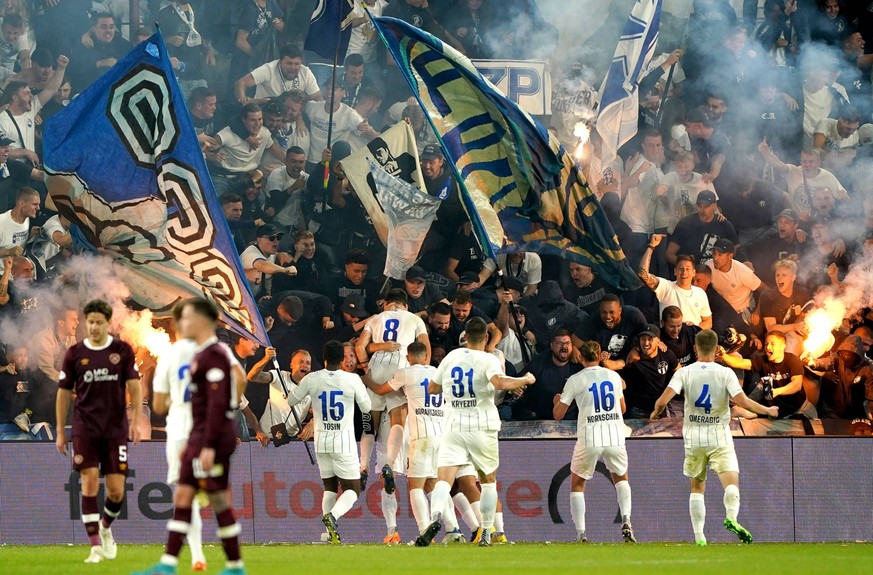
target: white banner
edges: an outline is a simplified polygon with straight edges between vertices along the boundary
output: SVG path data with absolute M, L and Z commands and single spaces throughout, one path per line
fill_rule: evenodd
M 387 254 L 384 275 L 396 279 L 403 279 L 407 271 L 415 262 L 441 201 L 434 197 L 391 175 L 371 160 L 369 166 L 378 191 L 378 198 L 388 218 L 389 224 L 388 233 Z
M 422 177 L 415 137 L 411 126 L 405 122 L 401 121 L 370 141 L 367 145 L 340 162 L 345 174 L 369 216 L 383 245 L 388 246 L 388 221 L 382 207 L 376 199 L 376 186 L 370 171 L 369 163 L 374 162 L 383 168 L 389 174 L 424 191 L 425 187 Z
M 551 81 L 548 72 L 548 67 L 546 61 L 524 60 L 472 60 L 473 64 L 482 75 L 499 89 L 511 100 L 517 104 L 531 115 L 551 115 Z

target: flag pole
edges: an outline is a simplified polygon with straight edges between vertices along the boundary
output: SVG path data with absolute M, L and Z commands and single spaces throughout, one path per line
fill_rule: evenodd
M 328 128 L 327 148 L 330 149 L 332 144 L 333 120 L 335 104 L 335 91 L 337 70 L 340 53 L 342 30 L 342 3 L 337 1 L 337 18 L 339 29 L 339 33 L 337 37 L 337 43 L 334 56 L 331 80 L 329 119 Z M 324 212 L 328 187 L 331 161 L 327 160 L 325 163 L 323 179 L 322 212 Z
M 290 394 L 277 358 L 274 356 L 272 359 L 273 366 L 276 371 L 280 383 L 282 387 L 283 393 L 286 399 Z M 303 427 L 293 406 L 290 409 L 297 426 L 298 434 L 303 431 Z M 316 461 L 309 447 L 308 442 L 302 441 L 312 466 L 316 464 Z

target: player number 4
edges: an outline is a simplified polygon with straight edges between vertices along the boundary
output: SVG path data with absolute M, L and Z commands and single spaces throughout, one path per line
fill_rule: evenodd
M 704 384 L 702 388 L 701 394 L 695 402 L 695 407 L 703 408 L 706 414 L 710 414 L 712 405 L 711 402 L 711 397 L 709 391 L 709 384 Z

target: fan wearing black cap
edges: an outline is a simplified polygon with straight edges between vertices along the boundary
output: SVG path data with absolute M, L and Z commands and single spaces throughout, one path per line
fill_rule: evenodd
M 659 327 L 650 323 L 637 337 L 636 350 L 638 354 L 636 361 L 628 362 L 621 374 L 627 385 L 625 396 L 627 403 L 626 417 L 633 419 L 646 419 L 653 410 L 655 403 L 669 383 L 674 373 L 680 366 L 675 354 L 669 350 L 663 351 L 659 349 L 661 333 Z
M 447 246 L 448 242 L 455 236 L 459 229 L 469 223 L 463 207 L 457 183 L 446 164 L 447 163 L 438 144 L 427 144 L 422 150 L 419 157 L 423 178 L 428 194 L 441 200 L 437 213 L 436 218 L 432 224 L 422 248 L 422 255 L 429 254 L 429 269 L 442 269 L 445 263 L 445 254 L 435 252 Z
M 329 340 L 334 339 L 338 341 L 349 342 L 357 338 L 371 314 L 367 311 L 365 298 L 357 293 L 346 296 L 339 306 L 335 306 L 335 311 L 332 320 L 334 327 L 328 330 L 324 336 Z M 353 367 L 358 365 L 356 355 Z
M 561 328 L 573 331 L 589 316 L 574 304 L 565 299 L 556 281 L 546 280 L 541 283 L 535 296 L 524 297 L 519 302 L 528 309 L 527 324 L 536 337 L 538 351 L 543 351 L 554 331 Z
M 695 171 L 701 173 L 705 183 L 716 182 L 716 190 L 723 186 L 717 185 L 726 183 L 725 179 L 721 177 L 725 167 L 727 156 L 730 152 L 730 143 L 727 137 L 721 131 L 716 129 L 706 109 L 701 106 L 691 110 L 686 116 L 685 123 L 686 130 L 690 138 L 692 149 L 699 159 L 698 163 L 695 167 Z
M 265 224 L 257 229 L 257 238 L 255 243 L 244 250 L 240 257 L 249 285 L 256 300 L 271 293 L 271 278 L 273 274 L 284 274 L 292 276 L 296 275 L 297 271 L 295 265 L 283 266 L 294 261 L 288 253 L 278 252 L 278 245 L 284 235 L 282 231 L 272 224 Z
M 807 234 L 801 230 L 799 234 L 799 218 L 796 213 L 789 209 L 785 209 L 778 213 L 775 219 L 775 225 L 766 231 L 757 239 L 744 246 L 756 271 L 766 274 L 773 269 L 773 265 L 779 260 L 786 259 L 797 261 L 803 257 L 811 242 L 807 241 Z
M 728 239 L 720 238 L 713 247 L 713 259 L 706 264 L 712 271 L 712 284 L 715 290 L 728 302 L 739 317 L 737 319 L 747 324 L 751 323 L 750 318 L 752 313 L 753 293 L 758 301 L 765 287 L 752 269 L 738 261 L 734 261 L 735 246 Z
M 426 318 L 431 305 L 437 302 L 441 302 L 449 303 L 445 296 L 445 294 L 434 285 L 427 282 L 427 278 L 425 270 L 421 267 L 416 265 L 409 268 L 405 275 L 403 288 L 407 294 L 408 298 L 408 310 L 413 313 L 423 318 Z
M 666 257 L 668 263 L 675 266 L 678 254 L 688 254 L 694 256 L 696 262 L 701 262 L 711 259 L 713 246 L 719 238 L 725 238 L 734 244 L 738 244 L 738 237 L 734 226 L 728 221 L 717 218 L 718 205 L 716 195 L 708 190 L 704 190 L 698 194 L 696 204 L 696 213 L 682 218 L 676 226 L 667 246 Z

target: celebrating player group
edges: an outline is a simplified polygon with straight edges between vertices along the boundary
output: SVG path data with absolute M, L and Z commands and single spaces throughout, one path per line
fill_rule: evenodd
M 384 543 L 400 543 L 396 522 L 395 473 L 407 474 L 411 506 L 419 531 L 413 544 L 428 547 L 444 529 L 446 542 L 464 542 L 455 516 L 458 511 L 482 547 L 506 541 L 497 487 L 500 421 L 494 395 L 501 390 L 519 394 L 536 381 L 533 375 L 507 377 L 501 355 L 487 352 L 488 326 L 478 317 L 466 322 L 466 346 L 448 353 L 437 368 L 431 366 L 427 333 L 421 318 L 408 311 L 406 295 L 401 289 L 388 292 L 383 312 L 370 319 L 355 347 L 359 377 L 341 342 L 329 341 L 324 348 L 324 369 L 308 373 L 287 397 L 290 407 L 309 399 L 312 403 L 315 451 L 323 485 L 322 514 L 326 542 L 341 543 L 340 520 L 355 504 L 367 478 L 373 446 L 378 441 L 376 468 L 383 482 L 382 505 L 387 531 Z M 234 417 L 247 379 L 229 348 L 216 339 L 217 309 L 204 299 L 182 301 L 174 311 L 178 338 L 170 353 L 160 358 L 154 380 L 153 409 L 169 413 L 167 420 L 168 483 L 177 486 L 164 555 L 142 575 L 177 573 L 179 552 L 187 539 L 194 571 L 206 569 L 200 536 L 200 500 L 212 506 L 227 562 L 222 575 L 244 574 L 237 523 L 227 493 L 231 457 L 236 445 Z M 129 427 L 125 407 L 128 399 L 136 406 L 142 397 L 132 347 L 108 334 L 112 308 L 98 299 L 84 306 L 88 338 L 67 350 L 57 398 L 58 450 L 66 454 L 67 440 L 64 425 L 72 401 L 73 464 L 82 476 L 82 517 L 91 545 L 88 564 L 114 559 L 117 551 L 110 527 L 122 506 L 127 465 L 127 440 L 138 441 L 135 409 Z M 689 510 L 696 545 L 706 545 L 704 495 L 708 467 L 716 471 L 724 488 L 725 527 L 749 544 L 753 537 L 737 520 L 740 503 L 738 463 L 729 427 L 731 402 L 758 414 L 776 416 L 775 411 L 746 398 L 732 370 L 716 364 L 717 334 L 705 329 L 696 335 L 697 363 L 679 369 L 650 414 L 656 419 L 679 393 L 684 396 L 684 474 L 690 478 Z M 631 521 L 631 494 L 625 438 L 623 381 L 616 372 L 600 366 L 601 350 L 597 342 L 583 342 L 579 350 L 584 369 L 569 378 L 554 399 L 554 419 L 561 420 L 574 402 L 578 408 L 578 438 L 572 454 L 570 506 L 578 542 L 586 542 L 585 488 L 601 458 L 612 475 L 622 521 L 621 534 L 626 542 L 636 541 Z M 364 416 L 365 429 L 359 454 L 354 431 L 355 405 Z M 106 497 L 102 519 L 96 504 L 100 471 L 106 476 Z

